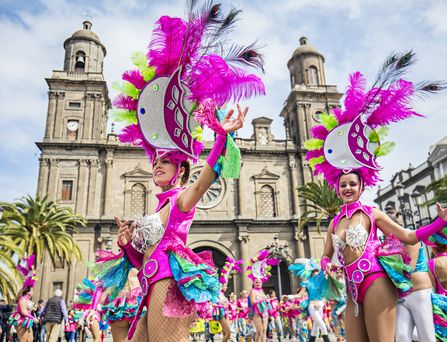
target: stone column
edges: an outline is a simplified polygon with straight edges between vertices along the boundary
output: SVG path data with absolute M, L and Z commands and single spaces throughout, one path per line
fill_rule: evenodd
M 240 243 L 240 255 L 244 262 L 244 266 L 242 269 L 241 274 L 242 286 L 242 290 L 246 290 L 249 291 L 251 287 L 250 281 L 247 275 L 246 266 L 250 258 L 249 249 L 248 243 L 250 238 L 249 234 L 247 230 L 247 226 L 239 226 L 239 234 L 238 239 Z
M 91 138 L 91 133 L 93 121 L 94 111 L 94 100 L 95 94 L 93 93 L 86 93 L 85 98 L 85 102 L 84 119 L 83 126 L 82 139 L 86 140 L 90 140 Z
M 49 101 L 48 102 L 47 119 L 44 140 L 51 139 L 53 138 L 54 130 L 56 106 L 57 96 L 56 92 L 52 91 L 48 91 L 48 97 Z
M 61 91 L 55 93 L 57 97 L 54 120 L 54 128 L 53 137 L 56 139 L 61 139 L 63 135 L 63 128 L 64 122 L 62 112 L 63 114 L 64 104 L 65 92 Z
M 88 165 L 87 160 L 80 159 L 82 160 L 79 160 L 78 179 L 77 193 L 76 200 L 76 213 L 83 215 L 86 215 L 86 207 L 87 187 L 87 181 L 88 181 L 86 177 L 87 173 L 87 167 Z
M 111 209 L 111 201 L 113 200 L 112 195 L 112 184 L 113 178 L 112 180 L 113 165 L 113 161 L 112 159 L 108 159 L 104 162 L 106 162 L 106 177 L 105 192 L 103 197 L 104 203 L 104 208 L 103 217 L 109 218 L 112 215 L 110 211 Z
M 49 174 L 48 187 L 46 193 L 49 197 L 49 199 L 53 200 L 57 200 L 58 178 L 59 165 L 58 164 L 59 160 L 55 158 L 51 158 L 49 163 L 50 167 Z
M 292 192 L 291 190 L 292 201 L 292 205 L 293 219 L 295 234 L 299 234 L 299 228 L 297 220 L 298 220 L 301 214 L 300 205 L 300 200 L 298 196 L 298 179 L 296 163 L 295 158 L 293 154 L 288 154 L 289 171 L 291 180 Z M 296 254 L 298 258 L 304 257 L 304 246 L 301 239 L 295 236 L 295 244 Z
M 98 206 L 97 205 L 97 201 L 95 201 L 97 192 L 96 190 L 97 188 L 97 181 L 99 169 L 99 160 L 95 159 L 90 161 L 90 173 L 88 189 L 87 212 L 87 216 L 99 216 Z
M 48 176 L 49 166 L 49 159 L 47 158 L 39 158 L 39 173 L 38 180 L 37 195 L 41 197 L 45 196 L 46 195 L 48 180 L 49 174 Z
M 240 176 L 237 180 L 237 189 L 238 209 L 238 218 L 240 218 L 244 217 L 245 210 L 244 209 L 244 200 L 245 196 L 242 181 L 242 179 L 246 179 L 243 176 L 243 161 L 241 164 Z

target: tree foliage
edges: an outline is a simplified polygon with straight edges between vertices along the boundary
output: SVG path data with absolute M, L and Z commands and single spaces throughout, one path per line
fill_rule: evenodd
M 342 202 L 338 197 L 336 193 L 329 185 L 326 180 L 322 181 L 305 183 L 307 184 L 298 188 L 298 192 L 300 197 L 306 200 L 306 204 L 301 205 L 304 209 L 300 222 L 300 230 L 307 224 L 312 221 L 316 222 L 318 231 L 320 232 L 321 223 L 324 219 L 330 221 L 338 212 L 342 203 Z

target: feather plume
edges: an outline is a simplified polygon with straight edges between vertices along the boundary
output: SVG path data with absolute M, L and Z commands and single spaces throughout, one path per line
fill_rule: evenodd
M 330 131 L 334 128 L 338 126 L 338 121 L 334 114 L 321 114 L 320 117 L 322 124 L 328 131 Z
M 134 85 L 136 89 L 140 90 L 143 89 L 146 84 L 146 82 L 142 76 L 141 75 L 139 70 L 128 70 L 130 71 L 125 71 L 122 76 L 122 79 Z
M 361 110 L 363 105 L 365 101 L 365 94 L 366 80 L 364 76 L 359 72 L 355 72 L 349 76 L 350 84 L 347 89 L 344 102 L 345 108 L 343 115 L 336 115 L 340 124 L 342 124 L 353 121 L 358 115 Z
M 324 143 L 324 141 L 320 139 L 315 139 L 309 139 L 308 140 L 304 142 L 304 147 L 309 150 L 318 150 L 322 148 Z
M 220 106 L 232 100 L 237 101 L 257 95 L 265 94 L 265 88 L 260 78 L 253 74 L 248 74 L 241 69 L 235 68 L 231 71 L 224 59 L 216 55 L 208 55 L 203 58 L 201 62 L 196 67 L 194 71 L 195 75 L 189 79 L 194 79 L 194 83 L 188 85 L 192 93 L 191 98 L 199 102 L 207 98 L 211 98 Z
M 252 67 L 261 70 L 264 74 L 264 60 L 262 55 L 258 51 L 260 48 L 256 46 L 258 42 L 255 42 L 247 46 L 232 45 L 227 54 L 225 60 L 230 64 L 239 64 L 239 65 Z
M 187 27 L 185 22 L 179 18 L 172 18 L 167 16 L 163 16 L 155 23 L 155 27 L 152 33 L 152 37 L 149 46 L 148 59 L 151 66 L 155 67 L 158 75 L 169 75 L 173 73 L 179 65 L 183 50 L 183 43 Z
M 360 112 L 358 113 L 363 113 L 370 114 L 372 111 L 379 101 L 378 97 L 380 96 L 382 89 L 398 81 L 407 71 L 408 67 L 412 65 L 415 61 L 415 54 L 411 51 L 401 54 L 391 54 L 385 61 L 377 76 L 375 81 L 373 84 L 365 102 Z
M 137 103 L 133 98 L 119 94 L 113 101 L 113 106 L 117 108 L 124 109 L 130 111 L 136 111 L 137 109 Z
M 121 83 L 116 82 L 112 84 L 112 88 L 119 92 L 136 100 L 137 100 L 140 92 L 139 91 L 132 83 L 125 81 Z
M 137 52 L 133 53 L 131 58 L 133 63 L 138 69 L 139 70 L 141 75 L 145 82 L 148 82 L 155 77 L 155 68 L 149 66 L 149 62 L 146 55 L 144 53 L 140 52 Z
M 138 146 L 141 145 L 141 144 L 144 139 L 144 137 L 139 126 L 137 124 L 133 124 L 124 128 L 118 137 L 119 141 L 123 143 L 130 143 Z
M 385 125 L 403 120 L 412 116 L 422 116 L 411 109 L 409 105 L 414 91 L 414 87 L 412 83 L 404 80 L 400 80 L 394 84 L 388 89 L 380 91 L 380 102 L 367 119 L 367 124 L 373 128 Z
M 136 124 L 137 122 L 136 113 L 135 111 L 121 110 L 116 109 L 111 111 L 111 117 L 116 121 L 121 122 L 125 122 L 129 124 Z

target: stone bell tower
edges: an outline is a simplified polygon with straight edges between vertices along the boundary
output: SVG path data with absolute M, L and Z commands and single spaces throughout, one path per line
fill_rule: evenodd
M 319 123 L 319 115 L 322 113 L 327 113 L 333 108 L 339 106 L 339 101 L 342 95 L 337 90 L 336 85 L 327 85 L 324 67 L 325 57 L 313 47 L 309 45 L 307 37 L 301 37 L 299 41 L 300 45 L 294 52 L 287 65 L 290 73 L 291 90 L 284 104 L 284 107 L 280 115 L 284 120 L 284 124 L 286 132 L 286 137 L 292 139 L 298 148 L 298 176 L 300 185 L 312 180 L 310 169 L 305 159 L 306 152 L 303 145 L 304 141 L 310 138 L 310 131 L 311 127 Z
M 46 79 L 49 87 L 48 95 L 49 99 L 46 128 L 44 142 L 95 142 L 102 141 L 106 138 L 107 110 L 110 106 L 107 87 L 103 74 L 103 61 L 107 50 L 98 37 L 91 29 L 92 23 L 84 20 L 83 28 L 73 33 L 64 43 L 65 54 L 63 70 L 54 70 L 51 77 Z

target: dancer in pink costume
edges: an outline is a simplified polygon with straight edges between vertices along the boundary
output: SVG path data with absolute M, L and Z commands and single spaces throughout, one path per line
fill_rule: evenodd
M 312 128 L 313 139 L 307 141 L 305 145 L 308 150 L 307 159 L 317 174 L 322 174 L 337 193 L 343 202 L 340 212 L 330 223 L 321 265 L 323 269 L 332 270 L 330 262 L 335 252 L 344 270 L 349 294 L 346 311 L 346 341 L 394 341 L 397 297 L 396 287 L 404 293 L 411 291 L 409 260 L 400 241 L 411 245 L 425 240 L 444 226 L 447 219 L 447 209 L 439 208 L 439 218 L 431 224 L 414 231 L 405 230 L 378 209 L 361 204 L 360 197 L 366 186 L 373 186 L 377 184 L 380 168 L 376 159 L 388 153 L 392 144 L 383 142 L 384 129 L 388 124 L 414 116 L 421 116 L 408 105 L 414 96 L 438 91 L 445 86 L 439 82 L 426 82 L 416 85 L 403 79 L 402 76 L 414 60 L 414 53 L 409 53 L 391 55 L 385 62 L 373 86 L 369 91 L 365 91 L 366 80 L 358 71 L 350 76 L 351 83 L 346 93 L 344 110 L 337 108 L 330 114 L 320 116 L 323 124 Z M 377 237 L 377 227 L 387 236 L 387 240 L 382 246 Z
M 251 311 L 250 314 L 253 318 L 253 322 L 256 330 L 255 342 L 265 342 L 267 337 L 267 331 L 269 312 L 271 308 L 269 299 L 263 290 L 262 286 L 263 282 L 266 282 L 271 276 L 270 270 L 272 265 L 277 265 L 279 261 L 270 257 L 270 252 L 267 250 L 261 250 L 256 257 L 250 259 L 247 268 L 247 276 L 253 280 L 253 287 L 249 296 L 249 303 Z
M 429 274 L 435 293 L 432 293 L 432 300 L 436 340 L 443 342 L 447 342 L 447 225 L 443 229 L 436 234 L 432 235 L 429 239 L 428 245 L 432 247 L 434 257 L 428 261 Z
M 247 321 L 249 312 L 248 301 L 248 291 L 244 290 L 240 292 L 241 297 L 237 300 L 238 320 L 237 329 L 239 338 L 240 337 L 245 338 L 247 333 Z
M 274 290 L 272 290 L 269 295 L 269 298 L 271 310 L 270 309 L 269 314 L 273 321 L 276 333 L 277 333 L 278 338 L 279 340 L 282 335 L 282 326 L 281 319 L 279 311 L 279 301 Z
M 26 277 L 21 289 L 17 295 L 17 310 L 9 318 L 9 324 L 14 325 L 16 328 L 18 336 L 20 342 L 33 342 L 33 336 L 32 325 L 38 323 L 38 319 L 33 316 L 31 312 L 33 305 L 33 303 L 31 299 L 33 295 L 33 288 L 37 279 L 36 272 L 34 267 L 35 257 L 33 253 L 30 257 L 24 258 L 18 263 L 17 268 L 22 274 L 22 275 Z
M 145 216 L 129 226 L 128 222 L 115 218 L 119 227 L 118 242 L 124 256 L 123 263 L 114 277 L 120 279 L 116 287 L 120 288 L 131 265 L 139 270 L 138 275 L 143 295 L 143 300 L 130 327 L 128 338 L 134 341 L 187 341 L 189 328 L 195 312 L 210 301 L 216 303 L 220 290 L 217 273 L 210 252 L 196 254 L 186 246 L 188 233 L 194 217 L 196 205 L 219 175 L 229 178 L 238 178 L 240 166 L 240 152 L 232 138 L 233 132 L 242 127 L 248 108 L 242 109 L 238 106 L 236 118 L 232 119 L 233 110 L 225 112 L 220 109 L 227 103 L 235 103 L 265 93 L 264 85 L 259 77 L 246 71 L 247 66 L 262 69 L 263 59 L 254 46 L 228 48 L 228 33 L 236 21 L 240 11 L 233 8 L 228 15 L 223 16 L 220 5 L 207 1 L 200 11 L 196 9 L 198 1 L 189 1 L 187 20 L 163 16 L 156 22 L 147 55 L 140 53 L 134 54 L 132 59 L 137 69 L 123 73 L 123 83 L 118 87 L 121 93 L 114 101 L 115 108 L 114 118 L 128 123 L 118 138 L 121 142 L 143 147 L 149 156 L 152 166 L 153 181 L 160 191 L 157 195 L 158 203 L 154 214 Z M 204 146 L 202 142 L 203 124 L 215 132 L 215 142 L 197 180 L 186 187 L 190 170 L 190 161 L 196 163 Z M 138 319 L 145 305 L 148 313 Z

